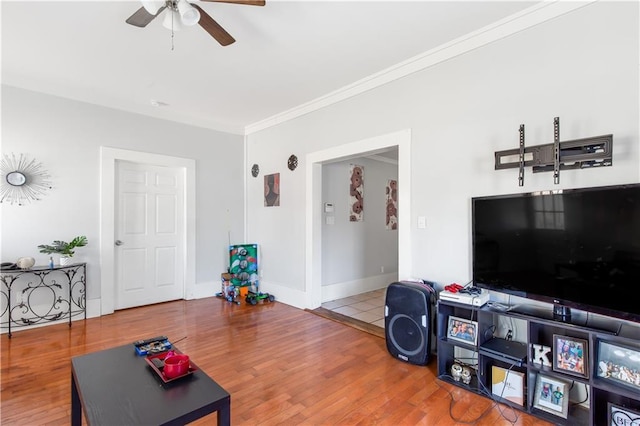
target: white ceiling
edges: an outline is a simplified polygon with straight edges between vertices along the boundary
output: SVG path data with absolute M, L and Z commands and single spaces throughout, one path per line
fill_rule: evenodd
M 137 1 L 1 1 L 2 83 L 122 110 L 244 135 L 247 127 L 264 121 L 361 80 L 529 7 L 536 2 L 514 1 L 302 1 L 267 1 L 264 7 L 198 1 L 199 5 L 237 40 L 233 45 L 222 47 L 198 25 L 175 33 L 172 44 L 171 32 L 162 26 L 161 16 L 143 29 L 129 25 L 124 21 L 142 5 Z M 163 102 L 167 106 L 153 107 L 151 100 Z

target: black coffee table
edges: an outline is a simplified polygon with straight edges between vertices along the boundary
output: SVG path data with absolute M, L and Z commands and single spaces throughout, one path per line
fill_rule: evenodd
M 137 355 L 132 343 L 110 349 L 72 358 L 71 391 L 71 425 L 80 426 L 82 422 L 82 408 L 89 425 L 182 425 L 217 411 L 218 426 L 226 426 L 230 424 L 230 394 L 201 370 L 194 371 L 191 375 L 166 383 L 155 373 L 142 356 Z

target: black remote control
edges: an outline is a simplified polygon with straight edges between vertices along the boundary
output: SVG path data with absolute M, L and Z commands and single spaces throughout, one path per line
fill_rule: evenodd
M 154 342 L 161 342 L 169 339 L 168 338 L 167 336 L 159 336 L 152 338 L 148 339 L 140 340 L 133 342 L 133 345 L 137 347 L 145 345 Z

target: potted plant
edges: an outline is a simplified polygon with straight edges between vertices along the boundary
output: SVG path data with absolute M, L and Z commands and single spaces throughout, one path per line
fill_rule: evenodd
M 41 253 L 50 254 L 55 253 L 60 255 L 60 265 L 64 266 L 71 263 L 71 259 L 75 253 L 75 248 L 86 246 L 88 241 L 86 236 L 78 236 L 69 242 L 58 240 L 53 241 L 52 245 L 39 245 L 38 247 Z

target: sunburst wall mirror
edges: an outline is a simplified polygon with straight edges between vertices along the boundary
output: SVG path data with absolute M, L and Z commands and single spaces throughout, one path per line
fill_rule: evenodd
M 50 177 L 43 165 L 34 158 L 30 158 L 24 154 L 3 154 L 0 166 L 1 181 L 0 182 L 0 203 L 5 203 L 23 205 L 32 201 L 39 200 L 51 187 Z

